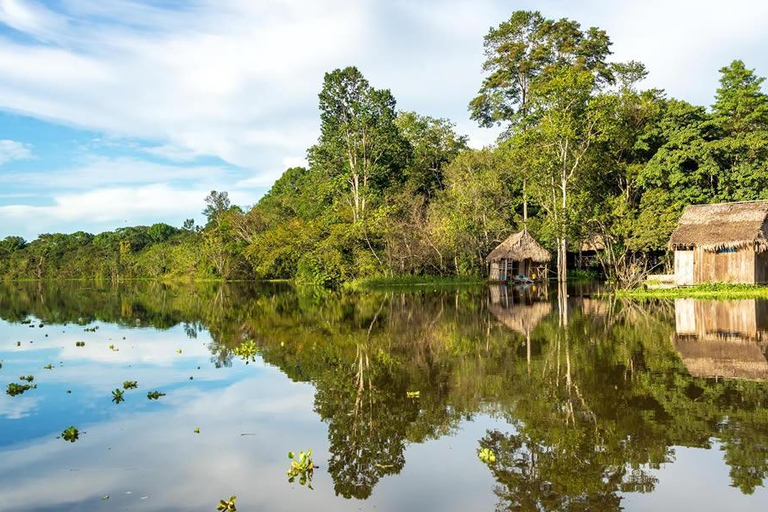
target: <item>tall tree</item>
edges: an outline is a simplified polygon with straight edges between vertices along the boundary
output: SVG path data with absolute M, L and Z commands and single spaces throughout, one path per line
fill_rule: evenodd
M 764 130 L 768 128 L 768 96 L 760 89 L 766 78 L 756 76 L 753 70 L 747 69 L 743 61 L 735 60 L 731 64 L 720 69 L 720 86 L 717 91 L 716 100 L 712 107 L 715 119 L 728 133 L 742 133 L 757 130 Z
M 524 177 L 524 196 L 533 187 L 555 228 L 558 254 L 558 279 L 564 281 L 568 273 L 565 266 L 568 228 L 571 221 L 568 202 L 569 192 L 578 178 L 596 133 L 596 122 L 588 106 L 591 95 L 603 84 L 614 79 L 606 60 L 610 52 L 610 40 L 604 31 L 594 28 L 583 31 L 579 23 L 568 19 L 548 20 L 538 12 L 516 11 L 509 20 L 490 30 L 485 39 L 486 60 L 482 69 L 487 73 L 478 95 L 470 104 L 471 117 L 484 126 L 506 125 L 505 138 L 520 136 L 522 145 L 539 152 L 518 169 Z
M 321 135 L 317 145 L 310 150 L 309 155 L 312 166 L 318 166 L 347 190 L 346 199 L 354 221 L 364 219 L 366 211 L 374 193 L 386 187 L 407 160 L 409 150 L 407 142 L 400 134 L 396 124 L 395 100 L 389 90 L 373 88 L 356 67 L 347 67 L 326 74 L 320 95 Z

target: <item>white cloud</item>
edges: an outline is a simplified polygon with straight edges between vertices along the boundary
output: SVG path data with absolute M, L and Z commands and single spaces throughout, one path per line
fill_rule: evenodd
M 83 192 L 55 195 L 53 205 L 16 205 L 0 206 L 0 225 L 19 226 L 23 223 L 43 229 L 51 224 L 74 221 L 94 223 L 124 223 L 128 225 L 149 221 L 159 221 L 165 218 L 181 216 L 200 210 L 210 189 L 206 188 L 190 189 L 176 188 L 166 184 L 152 184 L 134 187 L 122 187 L 98 188 Z M 247 204 L 252 201 L 251 197 L 241 192 L 235 192 L 229 195 L 234 204 Z
M 296 167 L 306 167 L 308 164 L 305 157 L 287 157 L 282 159 L 282 166 L 263 173 L 257 173 L 255 176 L 238 181 L 235 186 L 238 188 L 261 188 L 271 186 L 282 174 L 286 169 Z
M 316 139 L 317 122 L 314 107 L 324 71 L 353 61 L 364 24 L 364 3 L 350 3 L 342 0 L 249 2 L 244 0 L 196 1 L 180 12 L 145 7 L 133 11 L 134 2 L 109 1 L 99 6 L 84 1 L 65 1 L 66 15 L 44 8 L 41 3 L 0 0 L 0 20 L 12 27 L 36 37 L 42 34 L 59 44 L 31 45 L 0 37 L 0 107 L 46 119 L 130 137 L 162 141 L 155 153 L 177 158 L 181 155 L 214 155 L 241 166 L 257 169 L 272 155 L 272 165 L 287 155 L 300 153 Z M 127 20 L 120 15 L 132 11 Z
M 129 157 L 89 157 L 81 165 L 63 170 L 39 172 L 8 172 L 0 175 L 0 184 L 11 184 L 33 186 L 43 186 L 51 188 L 66 188 L 87 189 L 107 185 L 167 182 L 174 180 L 205 180 L 212 182 L 222 179 L 231 170 L 221 166 L 182 166 L 161 164 Z
M 32 157 L 31 145 L 8 139 L 0 140 L 0 166 L 10 161 L 28 159 Z

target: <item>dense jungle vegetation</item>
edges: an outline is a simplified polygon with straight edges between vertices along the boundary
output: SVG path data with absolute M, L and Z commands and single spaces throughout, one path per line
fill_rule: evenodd
M 287 169 L 267 194 L 248 210 L 230 204 L 227 193 L 214 191 L 206 200 L 206 225 L 197 227 L 189 220 L 181 229 L 164 224 L 124 228 L 105 233 L 43 234 L 31 243 L 14 236 L 0 241 L 0 275 L 7 279 L 30 278 L 282 278 L 329 286 L 359 278 L 400 275 L 478 275 L 484 271 L 483 257 L 507 235 L 525 226 L 556 255 L 561 278 L 565 278 L 565 251 L 598 234 L 607 246 L 599 262 L 607 277 L 625 285 L 635 284 L 651 265 L 648 253 L 662 251 L 683 208 L 688 204 L 768 198 L 768 96 L 762 90 L 764 79 L 738 59 L 720 69 L 720 82 L 710 108 L 671 98 L 661 90 L 640 88 L 647 71 L 641 62 L 612 62 L 609 35 L 597 28 L 583 29 L 577 21 L 548 19 L 538 12 L 518 11 L 485 35 L 485 57 L 478 95 L 469 102 L 470 116 L 482 126 L 505 128 L 496 145 L 474 150 L 449 120 L 398 110 L 391 91 L 371 85 L 355 66 L 327 72 L 319 97 L 321 127 L 319 141 L 308 150 L 308 167 Z

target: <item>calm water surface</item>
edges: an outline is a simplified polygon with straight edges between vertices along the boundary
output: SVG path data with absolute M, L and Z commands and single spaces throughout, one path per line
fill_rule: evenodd
M 238 511 L 354 510 L 401 511 L 532 510 L 766 510 L 768 506 L 768 383 L 768 302 L 675 300 L 642 304 L 594 299 L 574 288 L 565 304 L 538 290 L 519 291 L 496 288 L 334 295 L 252 285 L 168 286 L 144 283 L 116 286 L 70 283 L 0 284 L 0 511 L 215 510 L 219 500 L 236 494 Z M 311 488 L 287 480 L 288 452 L 312 449 L 316 466 Z M 12 397 L 5 389 L 30 374 L 36 387 Z M 114 403 L 112 393 L 127 381 L 138 381 L 138 389 L 125 391 L 123 403 Z M 70 425 L 81 431 L 75 443 L 59 438 Z M 481 460 L 477 453 L 487 448 L 496 460 Z M 149 390 L 166 393 L 156 401 L 146 398 Z

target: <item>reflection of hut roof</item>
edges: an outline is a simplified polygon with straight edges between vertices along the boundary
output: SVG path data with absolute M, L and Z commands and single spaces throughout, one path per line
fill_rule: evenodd
M 759 251 L 768 250 L 768 239 L 765 232 L 765 222 L 768 215 L 768 201 L 750 201 L 746 202 L 723 203 L 704 205 L 693 205 L 686 207 L 676 229 L 671 236 L 669 244 L 672 248 L 679 247 L 699 246 L 708 251 L 727 248 L 732 248 L 736 249 L 754 244 Z
M 716 377 L 761 380 L 768 379 L 768 362 L 759 344 L 755 342 L 734 337 L 715 340 L 703 340 L 695 336 L 675 335 L 674 344 L 690 374 L 695 377 L 710 378 Z
M 602 235 L 598 234 L 592 234 L 586 239 L 581 243 L 580 250 L 583 252 L 596 251 L 594 252 L 605 250 L 605 241 Z
M 506 259 L 516 261 L 521 261 L 526 259 L 530 259 L 535 262 L 548 262 L 551 258 L 550 253 L 535 240 L 526 229 L 510 236 L 500 244 L 487 256 L 486 261 L 491 262 Z
M 496 318 L 507 327 L 524 335 L 531 332 L 542 320 L 552 312 L 552 303 L 548 302 L 535 302 L 532 304 L 517 304 L 507 308 L 501 306 L 497 304 L 491 304 L 489 308 Z

